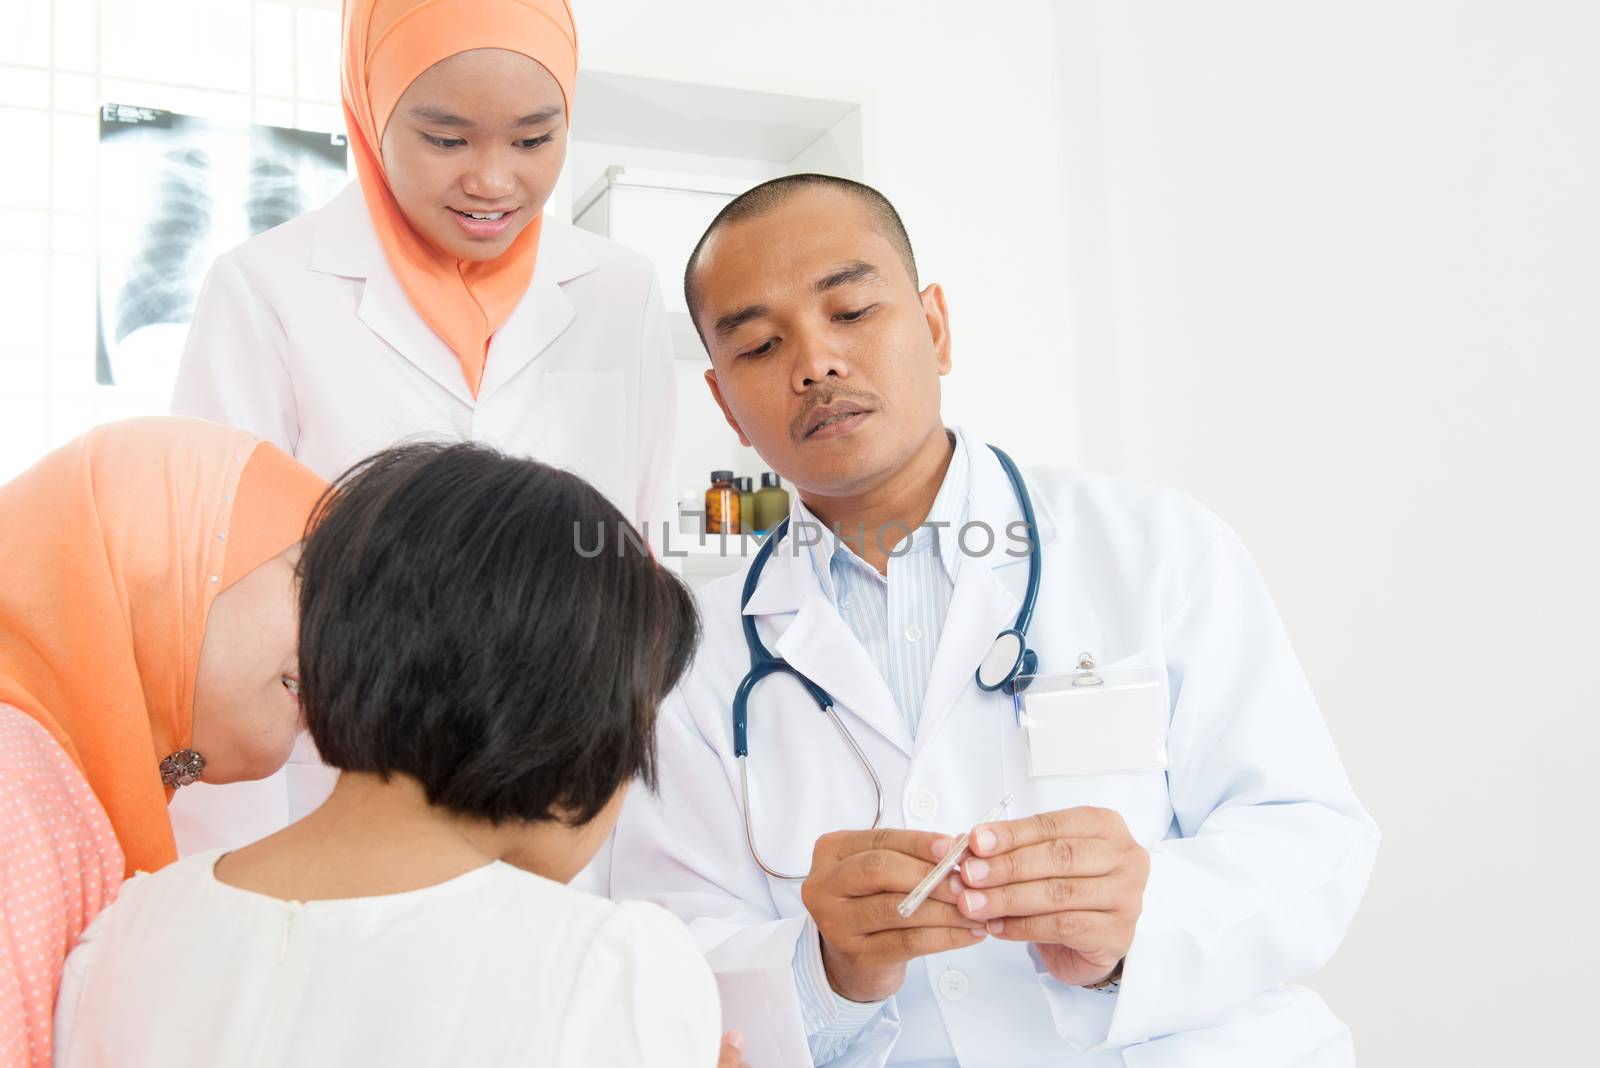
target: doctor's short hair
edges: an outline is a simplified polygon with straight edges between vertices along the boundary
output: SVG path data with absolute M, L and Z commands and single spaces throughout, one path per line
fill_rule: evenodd
M 866 184 L 835 176 L 813 173 L 801 173 L 784 176 L 761 183 L 737 196 L 720 210 L 697 243 L 686 265 L 683 282 L 686 304 L 703 342 L 705 333 L 699 330 L 698 314 L 701 295 L 697 277 L 702 250 L 711 237 L 725 226 L 768 213 L 802 191 L 821 188 L 836 190 L 854 198 L 865 207 L 874 225 L 900 257 L 915 288 L 920 288 L 915 257 L 909 237 L 900 215 L 891 202 L 878 190 Z
M 393 447 L 358 464 L 338 479 L 320 504 L 298 566 L 300 695 L 309 731 L 326 763 L 345 771 L 408 775 L 420 782 L 431 805 L 495 823 L 557 819 L 574 826 L 593 819 L 622 785 L 637 777 L 655 786 L 654 728 L 657 705 L 687 669 L 699 633 L 691 593 L 638 545 L 584 558 L 575 547 L 576 524 L 621 530 L 627 519 L 595 488 L 570 473 L 473 444 L 424 444 Z

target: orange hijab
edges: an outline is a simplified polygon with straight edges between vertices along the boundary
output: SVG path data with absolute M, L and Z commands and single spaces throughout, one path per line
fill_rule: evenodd
M 549 70 L 562 88 L 569 126 L 577 67 L 577 35 L 568 0 L 343 0 L 342 94 L 347 128 L 361 186 L 371 218 L 388 261 L 415 309 L 456 355 L 474 397 L 482 380 L 490 338 L 512 313 L 528 287 L 534 271 L 542 226 L 542 209 L 499 258 L 491 261 L 462 261 L 439 250 L 414 230 L 391 193 L 381 154 L 382 134 L 401 96 L 418 76 L 443 59 L 473 49 L 496 48 L 523 53 Z
M 163 417 L 127 421 L 99 427 L 47 456 L 0 490 L 0 700 L 38 721 L 78 765 L 110 819 L 131 871 L 157 869 L 177 857 L 158 761 L 190 744 L 195 680 L 207 617 L 214 597 L 262 563 L 299 541 L 325 484 L 309 470 L 251 434 L 196 420 Z

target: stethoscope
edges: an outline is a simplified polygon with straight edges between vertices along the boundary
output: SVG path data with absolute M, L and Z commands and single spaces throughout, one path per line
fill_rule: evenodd
M 760 681 L 776 673 L 790 674 L 805 688 L 870 778 L 876 795 L 876 812 L 870 829 L 878 828 L 884 811 L 882 782 L 870 760 L 835 710 L 832 696 L 783 659 L 770 654 L 757 633 L 754 617 L 742 613 L 757 587 L 766 561 L 789 527 L 787 516 L 773 531 L 754 558 L 743 587 L 741 609 L 743 630 L 752 665 L 735 691 L 732 708 L 734 750 L 739 769 L 742 807 L 749 851 L 761 870 L 775 878 L 793 881 L 805 880 L 806 875 L 783 874 L 763 861 L 756 843 L 750 807 L 748 769 L 748 705 L 751 692 Z M 1010 480 L 1029 532 L 1029 570 L 1025 594 L 1013 626 L 1000 632 L 977 670 L 975 683 L 985 692 L 1001 691 L 1014 696 L 1019 678 L 1036 674 L 1039 659 L 1027 646 L 1027 636 L 1039 590 L 1042 563 L 1032 502 L 1018 468 L 1003 450 L 990 445 Z

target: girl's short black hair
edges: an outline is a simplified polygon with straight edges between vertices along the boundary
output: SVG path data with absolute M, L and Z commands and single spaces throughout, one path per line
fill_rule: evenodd
M 491 821 L 560 819 L 574 825 L 592 820 L 624 783 L 637 776 L 654 787 L 654 722 L 657 705 L 688 667 L 699 630 L 690 592 L 622 532 L 628 521 L 601 493 L 575 475 L 474 444 L 422 444 L 391 447 L 341 475 L 320 504 L 300 559 L 299 628 L 300 694 L 310 732 L 325 761 L 341 770 L 412 776 L 424 786 L 430 804 Z M 579 530 L 590 544 L 599 525 L 617 550 L 585 555 L 578 551 Z

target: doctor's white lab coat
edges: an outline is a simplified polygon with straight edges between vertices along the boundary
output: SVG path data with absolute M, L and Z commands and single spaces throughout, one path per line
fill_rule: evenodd
M 556 220 L 544 219 L 536 269 L 524 298 L 492 339 L 478 397 L 472 397 L 456 357 L 414 309 L 382 252 L 358 184 L 353 183 L 326 206 L 262 234 L 217 259 L 198 298 L 171 410 L 250 430 L 330 479 L 375 451 L 407 440 L 471 440 L 571 470 L 602 490 L 623 513 L 658 539 L 676 498 L 670 487 L 675 399 L 671 344 L 655 271 L 642 255 Z M 233 847 L 280 828 L 319 804 L 332 780 L 304 740 L 288 770 L 288 798 L 280 775 L 263 786 L 193 787 L 179 793 L 172 807 L 182 849 Z
M 1354 795 L 1268 593 L 1234 533 L 1181 493 L 1047 468 L 1028 472 L 1043 552 L 1042 587 L 1029 640 L 1045 672 L 1071 671 L 1086 650 L 1102 667 L 1140 663 L 1164 670 L 1170 689 L 1169 770 L 1031 779 L 1011 697 L 979 691 L 973 674 L 997 632 L 1013 625 L 1029 567 L 1004 532 L 1022 517 L 1004 472 L 987 447 L 962 437 L 973 463 L 970 520 L 988 523 L 998 537 L 988 555 L 962 557 L 915 739 L 872 661 L 819 589 L 807 552 L 778 545 L 747 608 L 768 647 L 828 691 L 884 782 L 884 824 L 958 834 L 1011 792 L 1010 817 L 1086 805 L 1115 809 L 1151 855 L 1151 876 L 1119 993 L 1067 987 L 1037 966 L 1026 945 L 995 940 L 911 962 L 903 988 L 832 1065 L 1118 1065 L 1177 1068 L 1352 1065 L 1350 1032 L 1312 991 L 1288 984 L 1320 968 L 1339 944 L 1367 883 L 1378 841 L 1377 829 Z M 633 791 L 619 825 L 613 854 L 612 893 L 656 900 L 689 922 L 723 989 L 726 1024 L 745 1030 L 753 1064 L 810 1064 L 790 962 L 806 922 L 799 884 L 766 877 L 747 851 L 730 722 L 731 698 L 750 661 L 740 628 L 741 573 L 702 591 L 705 639 L 691 674 L 662 710 L 659 726 L 660 795 Z M 756 688 L 749 712 L 751 803 L 762 856 L 778 871 L 805 872 L 817 836 L 870 824 L 874 794 L 862 768 L 796 682 L 775 675 Z

